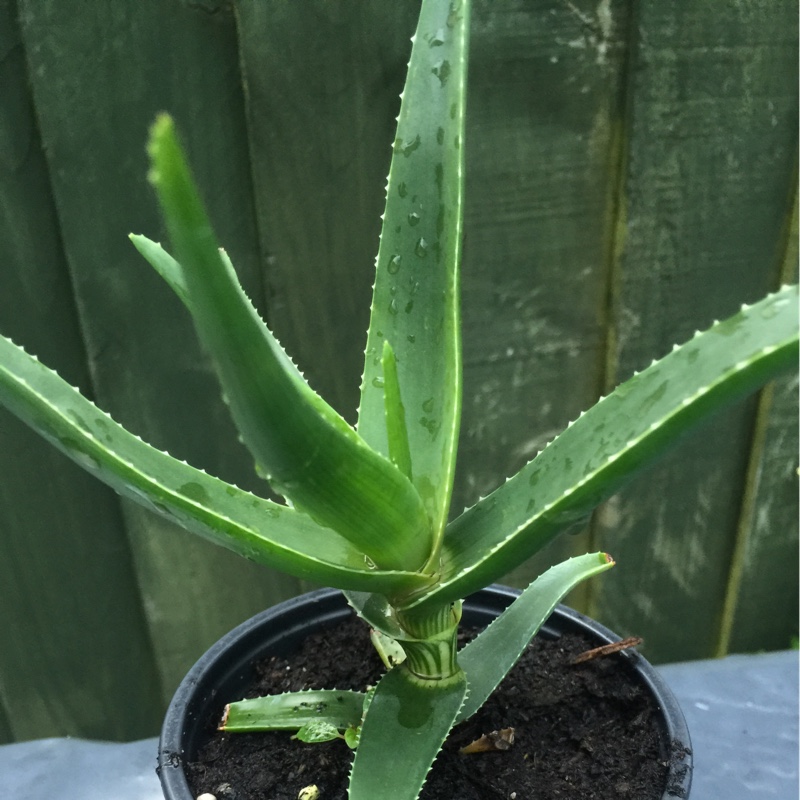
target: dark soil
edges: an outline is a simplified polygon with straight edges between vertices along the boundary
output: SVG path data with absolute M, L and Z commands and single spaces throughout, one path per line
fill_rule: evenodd
M 664 794 L 667 769 L 666 756 L 651 697 L 631 684 L 625 656 L 613 655 L 572 666 L 573 657 L 595 646 L 592 642 L 571 634 L 555 640 L 535 639 L 510 674 L 480 711 L 453 731 L 437 759 L 421 795 L 423 800 L 659 800 Z M 296 800 L 302 787 L 315 783 L 320 788 L 320 800 L 346 800 L 346 787 L 352 753 L 342 740 L 310 746 L 291 739 L 287 731 L 252 734 L 212 734 L 195 762 L 185 766 L 195 796 L 210 791 L 220 800 Z M 274 657 L 256 666 L 250 696 L 312 688 L 362 689 L 376 683 L 383 671 L 363 623 L 355 619 L 310 637 L 297 655 L 288 660 Z M 461 756 L 458 749 L 482 736 L 511 726 L 516 738 L 510 750 Z

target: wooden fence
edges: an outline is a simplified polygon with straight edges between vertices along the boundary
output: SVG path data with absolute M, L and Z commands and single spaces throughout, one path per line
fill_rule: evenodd
M 163 237 L 154 197 L 146 181 L 145 140 L 149 123 L 162 108 L 175 115 L 220 236 L 255 302 L 318 391 L 353 421 L 385 177 L 418 0 L 147 0 L 87 3 L 82 0 L 0 0 L 0 329 L 52 366 L 145 440 L 246 489 L 264 490 L 236 436 L 186 312 L 126 239 L 130 231 Z M 598 396 L 701 328 L 796 277 L 797 6 L 776 0 L 679 0 L 475 0 L 467 141 L 468 193 L 463 291 L 465 390 L 456 508 L 492 490 Z M 217 636 L 258 610 L 308 587 L 201 542 L 105 489 L 2 411 L 0 422 L 0 742 L 55 735 L 123 739 L 155 734 L 167 698 L 189 665 Z M 791 376 L 716 419 L 598 512 L 584 530 L 507 577 L 521 587 L 550 561 L 594 547 L 612 551 L 619 566 L 571 599 L 621 633 L 645 636 L 644 653 L 656 661 L 694 659 L 729 652 L 788 647 L 797 627 L 797 379 Z

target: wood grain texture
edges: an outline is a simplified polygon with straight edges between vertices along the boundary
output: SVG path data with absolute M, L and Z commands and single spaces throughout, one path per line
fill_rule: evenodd
M 0 413 L 0 625 L 5 643 L 0 649 L 0 697 L 5 713 L 0 721 L 0 738 L 24 739 L 42 736 L 74 735 L 121 739 L 150 735 L 160 716 L 160 686 L 117 496 L 66 459 L 3 409 Z M 58 221 L 28 86 L 28 78 L 13 2 L 0 2 L 0 89 L 5 111 L 0 117 L 0 247 L 2 286 L 0 293 L 0 331 L 22 343 L 91 396 L 92 392 L 72 291 L 62 251 Z
M 629 84 L 624 205 L 613 295 L 613 326 L 607 380 L 609 388 L 713 320 L 734 313 L 742 302 L 751 302 L 776 286 L 780 267 L 776 251 L 786 213 L 794 157 L 796 104 L 796 27 L 793 12 L 786 4 L 730 2 L 678 8 L 664 4 L 640 4 L 636 18 Z M 598 583 L 591 610 L 621 633 L 644 635 L 648 658 L 681 660 L 714 654 L 745 478 L 755 405 L 752 400 L 713 421 L 663 463 L 606 506 L 596 519 L 595 545 L 612 553 L 620 564 L 612 586 Z
M 251 153 L 261 246 L 265 253 L 270 325 L 315 389 L 349 421 L 354 424 L 369 315 L 370 300 L 392 142 L 419 3 L 347 1 L 333 4 L 319 0 L 301 3 L 268 3 L 246 0 L 237 6 L 248 114 Z
M 786 565 L 797 565 L 800 554 L 798 531 L 799 508 L 797 487 L 799 442 L 798 420 L 798 380 L 796 375 L 777 380 L 761 394 L 736 545 L 728 577 L 728 595 L 719 638 L 718 654 L 787 648 L 798 633 L 798 571 Z M 786 225 L 786 236 L 780 244 L 784 252 L 781 282 L 796 282 L 798 278 L 798 223 L 797 188 L 793 187 L 794 200 Z
M 797 480 L 799 439 L 797 405 L 798 386 L 797 377 L 793 376 L 776 382 L 770 393 L 770 402 L 765 411 L 764 430 L 756 454 L 756 472 L 753 478 L 753 501 L 743 522 L 747 533 L 741 554 L 741 567 L 730 628 L 720 642 L 719 653 L 787 649 L 798 632 L 798 555 L 798 511 Z
M 610 3 L 611 19 L 597 15 L 592 7 L 584 17 L 566 3 L 543 2 L 481 3 L 473 14 L 467 141 L 466 245 L 463 275 L 465 399 L 454 510 L 473 503 L 515 472 L 584 409 L 596 400 L 602 390 L 608 272 L 613 229 L 622 109 L 620 105 L 628 12 L 624 3 Z M 555 541 L 548 550 L 505 578 L 512 585 L 525 586 L 549 564 L 589 549 L 586 530 Z M 580 605 L 580 591 L 570 601 Z
M 158 237 L 160 229 L 155 198 L 146 181 L 146 130 L 158 110 L 169 109 L 175 116 L 220 236 L 240 270 L 246 290 L 261 304 L 258 246 L 255 235 L 234 21 L 230 9 L 185 5 L 159 0 L 130 4 L 59 2 L 22 2 L 21 19 L 37 111 L 48 158 L 67 260 L 73 279 L 97 400 L 113 417 L 156 446 L 246 488 L 260 489 L 250 458 L 239 445 L 207 358 L 202 354 L 185 310 L 126 239 L 130 230 Z M 124 503 L 124 517 L 136 559 L 137 571 L 166 698 L 195 658 L 222 633 L 256 611 L 298 590 L 296 581 L 264 571 L 183 532 L 135 505 Z

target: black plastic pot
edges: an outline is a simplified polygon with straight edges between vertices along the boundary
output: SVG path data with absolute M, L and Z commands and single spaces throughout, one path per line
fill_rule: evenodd
M 194 758 L 204 736 L 204 726 L 211 716 L 219 713 L 226 702 L 239 699 L 250 676 L 249 665 L 255 660 L 274 654 L 287 655 L 307 636 L 319 628 L 342 620 L 352 613 L 342 594 L 325 588 L 279 604 L 253 617 L 222 638 L 203 655 L 186 676 L 177 690 L 166 714 L 159 745 L 158 772 L 166 800 L 194 800 L 183 771 L 183 762 Z M 692 769 L 690 737 L 682 712 L 673 694 L 651 665 L 635 651 L 625 651 L 619 655 L 628 662 L 633 680 L 638 681 L 652 696 L 661 710 L 665 759 L 670 763 L 664 800 L 689 797 Z M 486 625 L 513 601 L 519 592 L 506 587 L 492 585 L 465 600 L 462 623 L 471 626 Z M 538 635 L 554 638 L 565 632 L 581 632 L 595 639 L 598 645 L 618 641 L 619 637 L 594 621 L 564 606 L 558 606 Z

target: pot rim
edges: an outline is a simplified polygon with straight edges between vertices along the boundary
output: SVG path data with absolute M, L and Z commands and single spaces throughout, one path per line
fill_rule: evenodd
M 166 800 L 195 800 L 182 769 L 187 749 L 190 757 L 212 707 L 220 708 L 222 692 L 228 698 L 235 695 L 234 685 L 244 685 L 248 675 L 248 665 L 274 643 L 270 640 L 281 639 L 284 650 L 289 650 L 307 635 L 309 623 L 317 628 L 342 620 L 352 612 L 340 590 L 324 588 L 279 603 L 253 616 L 222 637 L 203 654 L 185 676 L 174 695 L 166 713 L 159 741 L 157 772 Z M 689 798 L 693 765 L 690 737 L 684 716 L 677 700 L 666 682 L 646 659 L 634 650 L 624 650 L 617 655 L 623 659 L 657 704 L 669 762 L 666 788 L 662 798 Z M 591 618 L 560 604 L 542 627 L 540 634 L 554 639 L 565 626 L 594 638 L 601 644 L 620 641 L 621 637 Z M 462 623 L 470 624 L 470 616 L 498 615 L 519 595 L 519 590 L 494 583 L 465 599 Z

